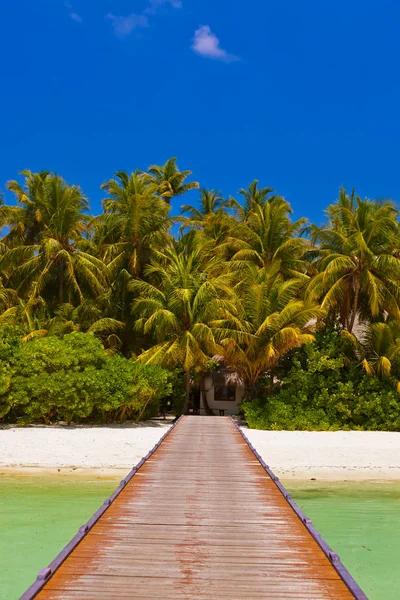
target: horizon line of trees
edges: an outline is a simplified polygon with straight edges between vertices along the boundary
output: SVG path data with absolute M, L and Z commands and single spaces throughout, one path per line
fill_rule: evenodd
M 314 341 L 316 331 L 335 330 L 346 338 L 349 351 L 367 375 L 391 382 L 400 391 L 396 363 L 400 348 L 400 241 L 399 212 L 393 202 L 364 199 L 341 188 L 338 200 L 326 208 L 326 223 L 320 227 L 302 218 L 294 221 L 289 201 L 255 181 L 239 191 L 239 199 L 223 197 L 220 191 L 201 188 L 199 182 L 189 181 L 191 171 L 180 171 L 173 157 L 162 166 L 154 165 L 146 171 L 118 172 L 101 186 L 106 194 L 101 215 L 90 216 L 88 201 L 79 186 L 70 185 L 56 173 L 21 171 L 25 182 L 9 181 L 7 188 L 16 195 L 16 205 L 0 203 L 0 325 L 16 325 L 23 331 L 23 342 L 53 335 L 60 337 L 73 332 L 89 332 L 99 339 L 108 353 L 119 353 L 140 363 L 182 370 L 186 391 L 182 411 L 187 411 L 194 372 L 202 377 L 216 357 L 239 375 L 245 384 L 248 401 L 257 397 L 260 387 L 271 377 L 289 351 Z M 199 189 L 198 206 L 183 204 L 181 217 L 170 217 L 171 201 L 194 189 Z M 171 233 L 178 223 L 179 234 Z

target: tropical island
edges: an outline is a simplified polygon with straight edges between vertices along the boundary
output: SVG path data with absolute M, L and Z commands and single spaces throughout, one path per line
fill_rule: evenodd
M 306 218 L 294 219 L 289 201 L 255 181 L 239 190 L 237 198 L 224 198 L 219 191 L 201 188 L 172 158 L 163 166 L 152 165 L 147 171 L 119 172 L 103 184 L 103 213 L 91 216 L 84 192 L 55 173 L 22 171 L 22 179 L 6 184 L 17 200 L 0 204 L 0 461 L 4 493 L 20 508 L 9 516 L 13 545 L 23 536 L 23 525 L 16 525 L 19 514 L 31 513 L 30 492 L 37 507 L 40 501 L 61 525 L 60 535 L 46 545 L 45 564 L 71 535 L 69 527 L 51 503 L 60 495 L 76 499 L 70 521 L 87 518 L 96 505 L 94 499 L 123 476 L 117 492 L 127 484 L 126 472 L 151 454 L 179 416 L 190 414 L 184 426 L 196 442 L 191 458 L 194 470 L 200 463 L 201 443 L 229 423 L 217 419 L 231 414 L 243 427 L 249 441 L 307 506 L 308 483 L 319 482 L 325 512 L 330 509 L 329 496 L 346 511 L 361 506 L 357 493 L 377 497 L 376 480 L 382 494 L 395 499 L 400 473 L 398 458 L 400 447 L 400 233 L 397 209 L 393 202 L 362 198 L 341 188 L 338 199 L 326 207 L 323 224 L 312 224 Z M 2 584 L 4 593 L 20 593 L 32 582 L 33 570 L 17 562 L 11 573 L 21 572 L 18 586 L 7 573 Z M 350 539 L 361 539 L 351 568 L 362 566 L 361 581 L 366 582 L 371 563 L 362 555 L 366 547 L 355 520 Z M 50 532 L 50 525 L 26 540 L 29 556 Z M 222 444 L 220 449 L 225 471 L 236 472 Z M 386 529 L 392 524 L 393 499 L 384 522 Z M 323 531 L 335 540 L 330 518 Z M 182 201 L 180 214 L 174 216 L 172 202 Z M 216 418 L 196 421 L 196 415 Z
M 305 217 L 294 221 L 289 201 L 255 181 L 239 191 L 237 198 L 223 198 L 219 191 L 200 188 L 188 170 L 180 171 L 174 157 L 161 166 L 153 165 L 146 171 L 120 172 L 101 186 L 105 196 L 102 215 L 91 216 L 84 192 L 55 173 L 22 171 L 23 182 L 11 181 L 7 184 L 17 203 L 1 203 L 0 292 L 0 416 L 2 423 L 26 424 L 138 422 L 162 414 L 240 412 L 251 428 L 275 430 L 400 430 L 400 234 L 397 209 L 393 202 L 364 199 L 341 188 L 338 200 L 327 207 L 323 225 L 310 224 Z M 181 215 L 171 217 L 171 200 L 182 199 Z M 184 203 L 186 194 L 198 195 L 195 207 Z M 207 393 L 212 385 L 215 409 Z

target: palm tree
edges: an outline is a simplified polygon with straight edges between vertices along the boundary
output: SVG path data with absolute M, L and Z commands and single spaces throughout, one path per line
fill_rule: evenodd
M 263 376 L 270 374 L 272 369 L 287 351 L 314 340 L 312 333 L 314 321 L 325 314 L 316 302 L 299 300 L 298 294 L 302 284 L 301 279 L 293 279 L 285 281 L 279 270 L 279 266 L 275 265 L 268 269 L 259 269 L 254 265 L 250 265 L 242 272 L 242 280 L 236 287 L 236 304 L 237 313 L 228 314 L 218 322 L 213 323 L 216 333 L 216 338 L 223 349 L 222 354 L 225 364 L 236 371 L 245 383 L 248 399 L 254 398 L 257 392 L 257 386 Z
M 98 298 L 105 315 L 125 324 L 124 330 L 119 332 L 119 337 L 125 354 L 141 350 L 137 345 L 146 342 L 131 335 L 134 323 L 131 313 L 132 294 L 128 286 L 132 278 L 137 279 L 144 277 L 146 264 L 148 265 L 156 250 L 161 250 L 168 244 L 170 237 L 168 232 L 170 225 L 169 213 L 170 207 L 155 192 L 138 171 L 129 174 L 121 171 L 115 174 L 114 178 L 104 183 L 101 188 L 106 191 L 107 195 L 103 202 L 104 213 L 92 221 L 90 225 L 93 235 L 92 244 L 93 250 L 107 265 L 109 285 L 104 294 Z
M 310 228 L 313 242 L 319 246 L 313 261 L 319 272 L 310 283 L 308 292 L 312 297 L 320 299 L 323 307 L 335 315 L 339 315 L 342 326 L 352 333 L 357 316 L 361 320 L 377 318 L 385 312 L 394 319 L 400 318 L 400 260 L 397 255 L 399 246 L 398 213 L 391 202 L 377 202 L 359 198 L 353 191 L 350 196 L 342 189 L 337 203 L 330 206 L 327 211 L 328 223 L 322 228 L 315 226 Z
M 239 194 L 244 198 L 244 203 L 243 204 L 231 197 L 229 201 L 229 205 L 234 211 L 235 217 L 241 222 L 245 222 L 252 212 L 255 207 L 264 205 L 267 200 L 271 200 L 275 198 L 274 191 L 272 188 L 265 187 L 261 188 L 258 187 L 259 181 L 254 179 L 249 185 L 247 189 L 243 188 L 239 189 Z
M 187 222 L 189 226 L 198 226 L 202 224 L 210 214 L 214 215 L 221 212 L 223 209 L 229 205 L 229 201 L 224 200 L 219 190 L 209 190 L 205 188 L 201 188 L 200 191 L 199 208 L 196 208 L 190 205 L 184 205 L 180 208 L 182 213 L 188 213 L 190 216 Z
M 130 276 L 138 277 L 142 274 L 143 268 L 150 260 L 152 253 L 152 248 L 162 248 L 168 241 L 168 231 L 170 224 L 168 217 L 169 207 L 152 190 L 138 171 L 130 174 L 119 170 L 114 178 L 104 183 L 101 188 L 107 192 L 108 196 L 103 202 L 104 213 L 92 221 L 92 227 L 96 228 L 95 242 L 99 247 L 99 251 L 111 271 L 117 272 L 122 269 L 126 270 Z
M 182 223 L 181 230 L 190 229 L 197 229 L 203 233 L 205 239 L 212 240 L 216 248 L 222 245 L 230 235 L 230 232 L 233 225 L 231 217 L 225 209 L 229 206 L 230 201 L 224 199 L 219 190 L 208 190 L 203 187 L 200 191 L 200 199 L 198 208 L 188 205 L 183 205 L 180 211 L 190 216 L 175 218 L 175 221 Z
M 400 326 L 398 321 L 389 320 L 385 322 L 380 322 L 370 323 L 366 332 L 361 341 L 354 335 L 345 330 L 340 333 L 350 341 L 358 356 L 362 360 L 362 365 L 365 371 L 369 376 L 376 375 L 383 380 L 389 379 L 393 374 L 393 365 L 397 362 L 400 355 Z M 395 378 L 395 386 L 398 392 L 400 392 L 400 381 Z
M 19 299 L 17 294 L 14 289 L 5 287 L 3 283 L 2 277 L 0 277 L 0 324 L 8 322 L 14 322 L 18 313 L 18 307 Z
M 48 331 L 49 335 L 57 335 L 61 336 L 76 331 L 82 331 L 92 333 L 101 339 L 106 348 L 114 348 L 120 344 L 117 334 L 120 330 L 124 328 L 124 323 L 105 316 L 95 304 L 93 301 L 87 300 L 84 303 L 76 307 L 68 303 L 61 305 L 55 312 L 54 317 L 48 322 Z
M 184 171 L 180 171 L 177 165 L 175 157 L 169 159 L 169 160 L 162 166 L 152 165 L 144 175 L 146 182 L 153 186 L 159 196 L 165 200 L 169 205 L 175 196 L 180 196 L 193 189 L 197 189 L 200 187 L 198 182 L 193 182 L 185 183 L 185 180 L 193 173 L 188 170 Z
M 22 243 L 27 244 L 34 244 L 39 242 L 44 228 L 44 224 L 43 217 L 46 212 L 47 194 L 48 183 L 52 176 L 49 171 L 42 171 L 38 173 L 33 173 L 28 170 L 24 170 L 20 173 L 25 179 L 23 188 L 17 181 L 9 181 L 7 185 L 8 190 L 12 191 L 15 195 L 18 203 L 16 206 L 11 206 L 0 203 L 0 227 L 7 226 L 9 230 L 2 240 L 6 245 Z
M 44 337 L 48 335 L 48 329 L 47 325 L 49 320 L 49 312 L 47 304 L 43 298 L 39 296 L 30 298 L 26 301 L 14 294 L 12 303 L 9 307 L 1 306 L 3 311 L 0 315 L 0 323 L 7 323 L 19 326 L 24 333 L 23 341 L 27 341 L 39 337 Z
M 11 229 L 5 240 L 9 246 L 0 259 L 0 268 L 8 274 L 10 285 L 21 295 L 27 294 L 28 298 L 47 297 L 51 303 L 58 289 L 58 304 L 63 304 L 66 295 L 70 301 L 77 300 L 81 302 L 85 293 L 100 294 L 106 282 L 104 265 L 100 260 L 81 250 L 79 244 L 83 241 L 86 227 L 88 203 L 78 186 L 68 186 L 61 177 L 46 172 L 35 175 L 26 170 L 24 189 L 15 181 L 9 182 L 9 189 L 15 193 L 19 205 L 13 210 L 5 211 L 4 223 Z
M 229 275 L 213 275 L 218 269 L 218 259 L 209 250 L 200 235 L 195 230 L 178 242 L 173 242 L 146 270 L 146 275 L 155 282 L 135 281 L 130 285 L 138 295 L 133 308 L 137 321 L 136 326 L 139 331 L 154 335 L 155 345 L 141 354 L 138 361 L 148 364 L 157 364 L 168 368 L 183 367 L 185 374 L 185 400 L 182 412 L 188 411 L 192 368 L 203 372 L 210 358 L 221 350 L 215 338 L 212 322 L 221 316 L 223 311 L 230 312 L 233 308 L 229 300 L 231 293 Z
M 245 267 L 249 263 L 255 264 L 260 268 L 265 268 L 276 264 L 280 264 L 280 271 L 287 277 L 301 277 L 308 282 L 307 271 L 308 267 L 304 259 L 305 252 L 309 247 L 309 242 L 304 238 L 300 237 L 301 230 L 305 227 L 306 219 L 302 219 L 292 222 L 290 217 L 292 210 L 288 202 L 280 197 L 273 197 L 262 202 L 254 204 L 245 221 L 240 223 L 235 223 L 227 242 L 235 247 L 236 251 L 231 258 L 231 267 L 238 269 Z

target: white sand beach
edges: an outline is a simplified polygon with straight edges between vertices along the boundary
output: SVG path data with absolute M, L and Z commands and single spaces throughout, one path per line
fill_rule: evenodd
M 0 472 L 23 471 L 34 473 L 39 471 L 85 473 L 95 470 L 100 475 L 125 473 L 145 455 L 166 431 L 170 425 L 162 422 L 152 422 L 138 425 L 94 427 L 48 427 L 6 428 L 0 429 Z M 244 433 L 277 475 L 284 480 L 299 479 L 372 481 L 377 480 L 400 481 L 400 433 L 378 432 L 292 432 L 258 431 L 244 428 Z
M 136 425 L 131 425 L 96 427 L 89 426 L 8 428 L 0 429 L 0 470 L 37 470 L 46 471 L 53 470 L 72 471 L 76 474 L 81 469 L 95 469 L 104 474 L 109 474 L 110 470 L 119 470 L 124 473 L 131 469 L 158 441 L 170 427 L 170 422 L 152 422 Z
M 244 428 L 244 433 L 276 475 L 283 479 L 309 479 L 343 481 L 372 481 L 376 480 L 393 481 L 400 481 L 400 433 L 394 432 L 345 431 L 325 432 L 287 431 L 261 431 Z

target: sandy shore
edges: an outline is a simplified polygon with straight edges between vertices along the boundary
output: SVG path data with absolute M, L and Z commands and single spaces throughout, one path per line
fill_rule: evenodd
M 54 473 L 97 476 L 110 476 L 124 474 L 146 454 L 169 428 L 169 424 L 154 422 L 134 426 L 88 427 L 40 427 L 0 429 L 0 472 L 27 473 Z M 374 432 L 278 432 L 250 430 L 245 427 L 244 431 L 251 442 L 277 475 L 283 479 L 352 481 L 372 481 L 377 480 L 400 481 L 400 433 Z
M 243 430 L 249 440 L 276 474 L 283 479 L 309 479 L 343 481 L 372 481 L 377 480 L 400 481 L 400 433 L 384 432 L 363 432 L 359 431 L 317 432 L 260 431 L 244 428 Z
M 130 470 L 156 443 L 169 428 L 171 424 L 160 422 L 153 422 L 138 425 L 97 427 L 37 427 L 0 429 L 0 471 L 14 470 L 19 472 L 32 473 L 36 470 L 43 472 L 73 472 L 77 474 L 84 469 L 88 475 L 88 469 L 107 475 L 113 470 L 117 469 L 124 473 Z

